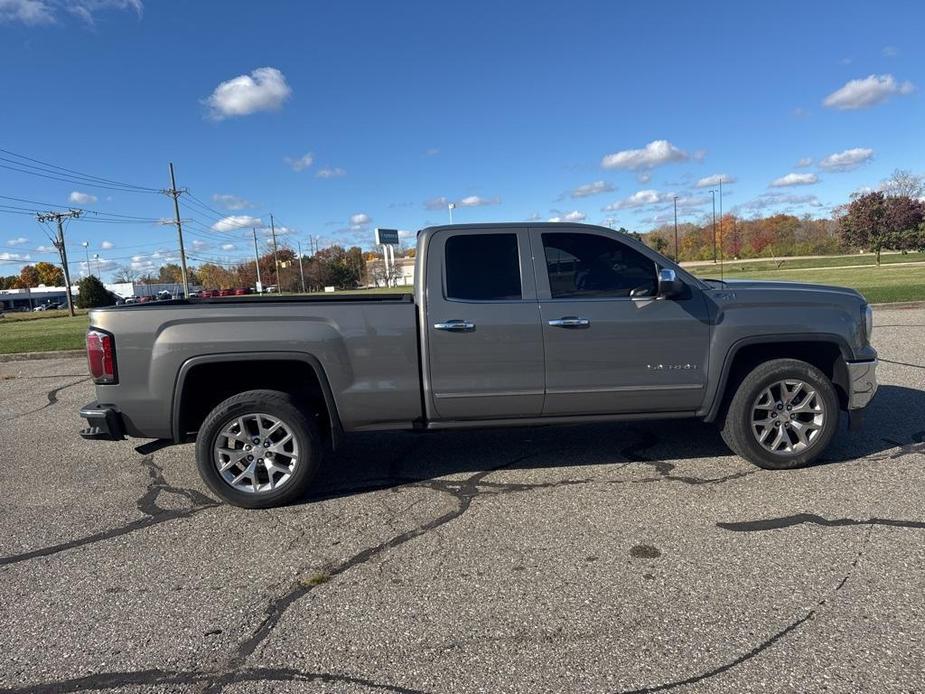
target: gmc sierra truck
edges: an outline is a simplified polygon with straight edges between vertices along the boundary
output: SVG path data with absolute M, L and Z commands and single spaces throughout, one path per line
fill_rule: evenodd
M 303 496 L 325 455 L 336 448 L 344 433 L 383 430 L 425 430 L 691 417 L 718 424 L 731 451 L 766 469 L 790 469 L 808 464 L 821 454 L 837 431 L 840 411 L 847 410 L 853 427 L 877 390 L 871 308 L 857 291 L 837 287 L 781 282 L 702 280 L 628 236 L 592 225 L 521 224 L 435 226 L 419 231 L 413 294 L 185 299 L 92 310 L 86 348 L 98 399 L 80 410 L 88 425 L 80 434 L 87 439 L 121 439 L 126 436 L 196 442 L 197 466 L 207 486 L 228 503 L 255 509 L 283 504 Z

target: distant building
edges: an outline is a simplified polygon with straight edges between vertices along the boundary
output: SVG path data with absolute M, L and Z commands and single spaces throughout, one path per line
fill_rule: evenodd
M 67 303 L 65 286 L 57 287 L 48 287 L 41 285 L 34 288 L 12 289 L 0 290 L 0 310 L 14 311 L 31 310 L 42 305 Z M 122 299 L 128 299 L 133 297 L 156 296 L 160 293 L 165 291 L 174 296 L 182 295 L 182 285 L 177 283 L 144 284 L 136 282 L 103 284 L 106 289 Z M 72 285 L 72 295 L 76 298 L 79 293 L 78 285 Z M 190 293 L 201 290 L 200 286 L 190 285 Z
M 383 260 L 379 258 L 368 260 L 366 264 L 368 287 L 402 286 L 411 286 L 414 282 L 415 257 L 400 257 L 395 259 L 395 264 L 391 273 L 387 272 Z

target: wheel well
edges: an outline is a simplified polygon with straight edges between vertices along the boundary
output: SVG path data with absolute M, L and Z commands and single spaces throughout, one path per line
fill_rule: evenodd
M 306 362 L 297 360 L 246 360 L 242 361 L 225 361 L 199 364 L 190 368 L 184 379 L 179 399 L 178 431 L 180 439 L 184 441 L 192 439 L 211 410 L 224 400 L 240 392 L 257 389 L 270 389 L 288 393 L 293 396 L 306 411 L 316 417 L 319 430 L 325 443 L 333 446 L 336 439 L 335 413 L 330 411 L 320 379 L 314 368 Z
M 826 375 L 833 384 L 842 409 L 847 409 L 848 397 L 848 379 L 847 368 L 840 348 L 837 343 L 820 341 L 795 341 L 778 343 L 759 343 L 744 346 L 737 351 L 730 366 L 719 411 L 721 417 L 743 379 L 759 364 L 775 359 L 786 358 L 801 360 L 816 367 Z

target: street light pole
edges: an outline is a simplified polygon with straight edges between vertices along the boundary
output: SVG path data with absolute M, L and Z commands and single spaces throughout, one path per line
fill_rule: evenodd
M 712 198 L 712 224 L 713 246 L 713 262 L 717 263 L 717 253 L 716 230 L 716 202 L 715 189 L 710 191 Z
M 448 210 L 450 222 L 451 226 L 453 223 L 453 210 L 455 209 L 456 205 L 455 203 L 451 202 L 449 203 L 448 204 Z
M 88 249 L 89 243 L 85 241 L 81 243 L 81 244 L 85 250 L 86 270 L 86 274 L 88 277 L 92 274 L 89 263 L 89 256 Z
M 674 204 L 674 224 L 675 258 L 674 257 L 675 262 L 680 263 L 679 248 L 678 222 L 677 213 L 677 206 L 678 196 L 674 196 L 673 200 Z

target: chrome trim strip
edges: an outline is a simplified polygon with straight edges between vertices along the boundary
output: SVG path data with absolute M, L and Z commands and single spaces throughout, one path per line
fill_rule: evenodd
M 533 396 L 544 395 L 544 392 L 540 390 L 530 390 L 528 391 L 497 391 L 485 392 L 463 393 L 449 393 L 441 394 L 435 393 L 434 397 L 438 399 L 473 398 L 478 397 L 500 397 L 523 396 Z
M 565 394 L 601 393 L 616 392 L 660 391 L 685 390 L 703 389 L 703 384 L 681 384 L 677 385 L 653 385 L 631 386 L 605 387 L 596 387 L 576 389 L 547 389 L 546 394 Z

